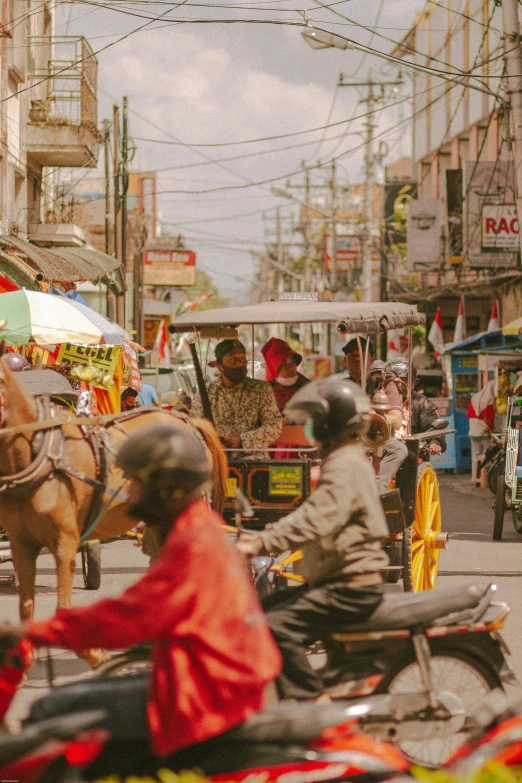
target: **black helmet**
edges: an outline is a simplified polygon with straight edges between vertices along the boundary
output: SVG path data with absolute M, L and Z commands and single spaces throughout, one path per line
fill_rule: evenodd
M 347 378 L 331 377 L 311 382 L 298 391 L 289 401 L 283 412 L 287 418 L 294 421 L 304 418 L 310 419 L 313 424 L 313 432 L 315 439 L 324 444 L 335 438 L 346 435 L 355 435 L 364 430 L 370 422 L 371 402 L 360 386 Z
M 11 372 L 21 372 L 25 371 L 32 370 L 32 367 L 29 361 L 23 356 L 20 354 L 11 352 L 3 355 L 3 359 Z
M 408 362 L 406 358 L 402 357 L 397 357 L 389 360 L 387 367 L 387 371 L 392 375 L 396 376 L 402 380 L 407 381 L 408 377 Z
M 115 465 L 122 469 L 126 476 L 138 478 L 146 484 L 152 485 L 159 484 L 166 490 L 183 490 L 186 495 L 210 479 L 210 467 L 203 447 L 199 440 L 184 427 L 174 423 L 170 425 L 156 425 L 150 426 L 131 436 L 118 453 Z

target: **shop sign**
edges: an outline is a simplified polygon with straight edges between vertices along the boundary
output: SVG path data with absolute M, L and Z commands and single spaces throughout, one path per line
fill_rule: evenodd
M 405 247 L 407 239 L 406 231 L 407 229 L 407 219 L 409 203 L 417 197 L 417 183 L 409 180 L 402 181 L 393 181 L 385 182 L 384 187 L 384 216 L 385 230 L 384 235 L 386 246 L 400 245 Z
M 141 391 L 141 379 L 138 362 L 137 354 L 134 348 L 127 343 L 124 343 L 123 349 L 122 386 L 134 388 L 137 392 Z
M 193 251 L 185 250 L 162 250 L 144 250 L 144 264 L 143 281 L 145 285 L 164 286 L 189 286 L 195 284 L 196 255 Z
M 411 200 L 408 206 L 407 229 L 408 255 L 408 262 L 409 268 L 439 265 L 441 261 L 440 239 L 441 235 L 441 205 L 439 200 Z
M 269 466 L 269 495 L 294 496 L 302 495 L 303 480 L 302 479 L 302 466 L 298 465 L 286 465 L 282 466 Z
M 513 203 L 509 204 L 484 204 L 482 211 L 482 248 L 491 249 L 500 249 L 509 248 L 516 252 L 518 250 L 520 241 L 519 236 L 519 227 L 517 213 L 516 204 Z
M 507 228 L 501 222 L 502 214 L 494 210 L 490 211 L 488 207 L 512 205 L 514 210 L 516 196 L 513 163 L 506 161 L 487 162 L 465 161 L 465 168 L 465 208 L 464 261 L 473 267 L 514 267 L 517 260 L 518 243 L 511 243 L 516 226 L 508 221 Z M 485 206 L 485 216 L 490 218 L 487 235 L 483 224 Z M 504 240 L 510 242 L 505 245 Z

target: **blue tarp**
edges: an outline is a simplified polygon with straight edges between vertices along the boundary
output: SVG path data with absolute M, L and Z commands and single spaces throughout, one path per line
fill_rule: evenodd
M 504 335 L 500 329 L 492 332 L 482 332 L 471 336 L 459 343 L 448 346 L 444 351 L 445 354 L 451 354 L 457 352 L 473 352 L 519 350 L 522 352 L 522 339 L 517 335 Z

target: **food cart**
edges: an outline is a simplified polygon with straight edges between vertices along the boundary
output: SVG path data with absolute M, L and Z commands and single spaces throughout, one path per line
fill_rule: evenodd
M 197 348 L 205 338 L 237 337 L 239 327 L 250 327 L 252 350 L 250 375 L 254 376 L 256 328 L 279 324 L 327 324 L 341 332 L 369 336 L 391 329 L 408 329 L 424 323 L 424 315 L 419 313 L 416 306 L 399 303 L 359 303 L 287 300 L 262 303 L 246 307 L 233 307 L 200 312 L 189 312 L 175 319 L 170 327 L 171 331 L 194 332 L 193 358 L 198 361 Z M 419 466 L 419 442 L 424 436 L 408 435 L 405 439 L 409 454 L 396 476 L 395 488 L 383 493 L 382 499 L 390 534 L 385 543 L 392 564 L 385 574 L 388 581 L 397 582 L 402 576 L 404 589 L 417 591 L 434 588 L 437 575 L 439 551 L 446 546 L 447 535 L 442 533 L 438 483 L 434 469 L 428 462 Z M 286 460 L 252 459 L 251 453 L 229 461 L 229 486 L 225 517 L 233 523 L 235 486 L 239 487 L 249 499 L 255 516 L 248 520 L 248 527 L 261 529 L 298 507 L 312 491 L 314 470 L 319 458 L 317 451 L 305 445 L 301 428 L 285 427 L 277 444 L 296 455 L 294 459 Z M 199 367 L 198 382 L 203 400 L 206 392 L 203 382 L 203 374 Z M 364 378 L 369 355 L 360 351 Z

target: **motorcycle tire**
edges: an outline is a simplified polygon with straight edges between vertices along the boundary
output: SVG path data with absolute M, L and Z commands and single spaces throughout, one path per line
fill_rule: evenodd
M 506 491 L 505 476 L 506 475 L 502 474 L 498 477 L 496 497 L 494 508 L 494 517 L 493 540 L 498 541 L 502 540 L 504 517 L 506 509 L 505 495 Z
M 513 524 L 516 533 L 522 535 L 522 509 L 519 507 L 514 507 L 512 512 Z
M 443 648 L 430 656 L 433 686 L 436 691 L 451 691 L 461 699 L 467 712 L 472 712 L 490 691 L 501 687 L 501 681 L 497 671 L 478 658 L 463 650 L 457 650 L 448 643 L 447 650 Z M 463 731 L 453 735 L 420 741 L 400 741 L 395 744 L 413 762 L 429 768 L 438 768 L 467 740 L 468 732 Z M 387 674 L 378 686 L 377 693 L 409 693 L 423 690 L 419 667 L 415 657 L 401 659 Z

